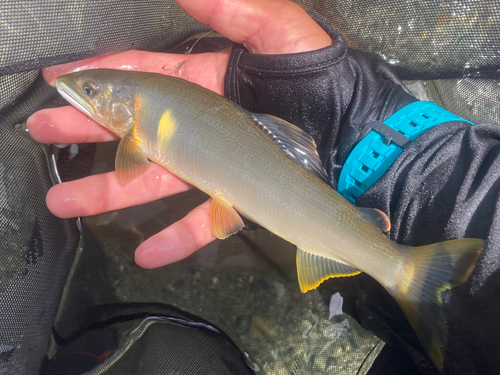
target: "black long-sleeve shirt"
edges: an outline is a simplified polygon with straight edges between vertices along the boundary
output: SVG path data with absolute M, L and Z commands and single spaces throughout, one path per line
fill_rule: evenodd
M 378 208 L 389 216 L 392 225 L 389 237 L 400 244 L 416 246 L 462 237 L 481 238 L 488 242 L 473 273 L 466 283 L 443 293 L 443 304 L 448 325 L 448 346 L 445 355 L 445 374 L 479 374 L 494 373 L 500 366 L 500 324 L 496 321 L 500 314 L 500 218 L 499 214 L 500 170 L 500 126 L 479 123 L 473 126 L 466 122 L 456 121 L 437 125 L 420 136 L 406 148 L 380 180 L 357 200 L 357 206 Z M 333 39 L 332 46 L 306 53 L 283 55 L 252 55 L 241 46 L 234 46 L 226 76 L 225 95 L 252 112 L 273 114 L 301 127 L 316 140 L 319 154 L 329 174 L 331 185 L 336 188 L 341 169 L 352 148 L 360 139 L 360 130 L 371 121 L 384 120 L 401 108 L 416 100 L 386 64 L 374 56 L 347 48 L 343 39 L 332 27 L 317 20 Z M 430 374 L 437 373 L 429 359 L 421 354 L 418 342 L 396 305 L 380 285 L 365 275 L 347 280 L 329 280 L 326 287 L 341 288 L 347 302 L 347 311 L 389 344 L 373 367 L 385 373 L 401 373 L 405 371 Z M 384 353 L 391 358 L 384 362 Z

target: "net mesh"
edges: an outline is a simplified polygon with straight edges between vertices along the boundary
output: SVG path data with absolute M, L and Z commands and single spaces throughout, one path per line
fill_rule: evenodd
M 60 302 L 61 295 L 76 249 L 78 234 L 75 221 L 63 220 L 53 217 L 47 210 L 44 197 L 54 182 L 49 166 L 53 163 L 51 147 L 38 144 L 30 139 L 26 131 L 19 128 L 0 127 L 0 232 L 2 233 L 0 265 L 0 373 L 11 374 L 25 374 L 36 373 L 47 349 L 54 317 Z

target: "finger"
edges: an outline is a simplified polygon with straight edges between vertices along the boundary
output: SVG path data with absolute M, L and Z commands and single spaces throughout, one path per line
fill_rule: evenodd
M 209 53 L 189 55 L 158 53 L 142 51 L 126 51 L 120 53 L 83 60 L 51 67 L 43 70 L 44 79 L 51 85 L 55 86 L 55 80 L 58 76 L 72 72 L 83 70 L 101 68 L 127 70 L 147 72 L 178 76 L 185 79 L 203 86 L 211 90 L 222 94 L 223 90 L 223 81 L 229 57 L 229 51 L 225 51 L 217 53 Z
M 235 42 L 244 44 L 252 53 L 272 54 L 296 53 L 319 49 L 332 44 L 332 40 L 320 26 L 298 5 L 286 0 L 177 0 L 178 4 L 189 14 L 200 22 L 208 25 L 217 31 Z
M 68 218 L 94 215 L 114 210 L 141 204 L 182 192 L 192 188 L 189 184 L 175 176 L 155 163 L 150 163 L 150 169 L 138 178 L 124 185 L 119 181 L 114 172 L 91 176 L 77 180 L 56 185 L 49 190 L 46 199 L 47 206 L 52 213 L 61 218 Z
M 209 214 L 211 199 L 193 210 L 185 217 L 144 242 L 138 247 L 135 253 L 135 261 L 140 266 L 148 269 L 160 267 L 183 259 L 187 257 L 197 250 L 216 239 L 210 227 L 210 214 Z
M 119 139 L 114 134 L 98 124 L 78 110 L 71 106 L 65 107 L 45 109 L 35 113 L 28 119 L 27 124 L 28 130 L 33 139 L 39 142 L 44 143 L 66 144 L 73 143 L 105 142 Z

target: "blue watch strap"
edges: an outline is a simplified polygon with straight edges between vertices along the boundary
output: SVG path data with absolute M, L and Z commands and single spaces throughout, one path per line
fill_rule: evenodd
M 363 137 L 351 152 L 342 169 L 338 184 L 338 192 L 353 203 L 360 196 L 382 176 L 406 147 L 420 135 L 433 126 L 450 121 L 464 121 L 474 125 L 473 123 L 451 113 L 431 102 L 425 101 L 416 101 L 404 107 L 392 115 L 383 122 L 377 121 L 368 124 L 363 130 L 361 136 Z

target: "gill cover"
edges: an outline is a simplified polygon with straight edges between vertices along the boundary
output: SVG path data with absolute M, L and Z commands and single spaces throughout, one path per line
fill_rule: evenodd
M 108 69 L 92 69 L 68 74 L 58 77 L 55 82 L 59 93 L 71 104 L 90 117 L 95 121 L 117 135 L 122 137 L 129 133 L 134 125 L 135 113 L 139 104 L 136 99 L 135 92 L 136 82 L 129 82 L 124 78 L 126 76 L 123 71 Z

